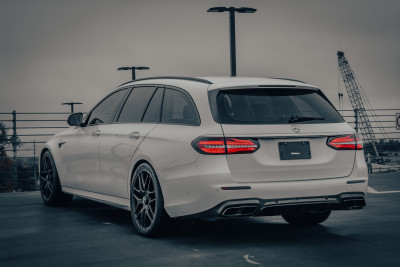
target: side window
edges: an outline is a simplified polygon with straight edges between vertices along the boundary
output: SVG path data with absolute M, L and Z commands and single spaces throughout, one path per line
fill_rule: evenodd
M 118 121 L 119 122 L 131 123 L 140 122 L 147 106 L 156 89 L 155 87 L 135 87 L 132 91 L 127 99 L 121 112 L 119 116 Z
M 158 88 L 156 92 L 153 96 L 148 106 L 142 121 L 145 122 L 158 122 L 160 121 L 161 113 L 161 109 L 164 91 L 164 89 L 162 88 Z
M 115 110 L 119 106 L 127 91 L 127 89 L 122 89 L 112 94 L 106 98 L 95 107 L 90 114 L 88 119 L 87 122 L 88 125 L 93 125 L 105 123 L 105 124 L 110 123 L 112 122 Z
M 179 124 L 192 125 L 200 125 L 200 120 L 197 111 L 192 101 L 188 96 L 181 92 L 177 90 L 171 89 L 166 89 L 165 92 L 163 105 L 162 112 L 162 117 L 161 121 L 165 123 Z

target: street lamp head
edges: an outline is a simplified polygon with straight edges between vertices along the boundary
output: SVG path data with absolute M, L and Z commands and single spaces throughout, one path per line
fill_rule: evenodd
M 239 13 L 254 13 L 258 10 L 257 9 L 246 7 L 240 7 L 242 8 L 238 8 L 234 11 L 237 11 Z
M 206 11 L 209 12 L 220 12 L 229 11 L 229 8 L 225 7 L 214 7 L 210 8 Z
M 65 102 L 67 103 L 62 103 L 62 105 L 71 105 L 80 104 L 84 104 L 80 102 Z
M 147 67 L 143 67 L 142 66 L 138 67 L 135 67 L 135 69 L 140 70 L 148 70 L 151 68 Z
M 121 70 L 128 70 L 132 68 L 129 67 L 121 67 L 117 69 L 118 71 Z
M 213 7 L 209 9 L 208 8 L 207 12 L 222 12 L 229 11 L 241 13 L 255 13 L 256 11 L 256 9 L 247 7 L 236 8 L 234 7 Z

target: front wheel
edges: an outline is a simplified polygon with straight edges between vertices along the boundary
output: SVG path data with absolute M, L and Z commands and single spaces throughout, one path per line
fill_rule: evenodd
M 132 179 L 130 191 L 130 203 L 131 215 L 134 226 L 141 235 L 150 237 L 165 233 L 169 228 L 173 228 L 170 217 L 169 217 L 164 208 L 164 202 L 162 192 L 155 172 L 149 164 L 143 163 L 137 167 Z
M 71 195 L 65 194 L 62 192 L 58 174 L 53 158 L 50 151 L 46 151 L 41 158 L 40 171 L 40 189 L 43 202 L 47 205 L 52 206 L 57 206 L 69 204 L 72 200 L 73 196 Z
M 290 224 L 297 225 L 313 225 L 321 223 L 328 219 L 331 213 L 331 211 L 327 211 L 325 212 L 306 212 L 298 214 L 288 214 L 282 215 L 283 219 Z

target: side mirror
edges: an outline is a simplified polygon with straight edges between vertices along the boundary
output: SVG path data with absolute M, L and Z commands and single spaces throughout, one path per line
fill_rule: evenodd
M 67 121 L 70 126 L 81 126 L 82 124 L 83 113 L 74 113 L 70 115 L 69 116 L 67 120 Z

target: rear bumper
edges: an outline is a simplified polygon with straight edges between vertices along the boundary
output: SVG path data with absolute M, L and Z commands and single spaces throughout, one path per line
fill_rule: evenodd
M 228 218 L 237 217 L 260 216 L 270 216 L 308 212 L 322 212 L 334 210 L 346 210 L 361 209 L 366 206 L 365 198 L 365 194 L 361 192 L 353 192 L 330 196 L 322 196 L 285 199 L 241 199 L 225 201 L 206 211 L 191 215 L 188 217 L 197 218 Z
M 194 164 L 160 170 L 156 170 L 164 196 L 164 207 L 170 217 L 181 217 L 205 214 L 209 211 L 218 210 L 209 217 L 221 217 L 222 213 L 218 208 L 239 201 L 239 205 L 250 204 L 248 216 L 257 216 L 255 210 L 258 215 L 283 213 L 284 207 L 289 208 L 293 206 L 307 208 L 311 206 L 299 205 L 300 201 L 315 205 L 319 205 L 320 198 L 325 199 L 321 205 L 327 205 L 327 209 L 344 209 L 342 201 L 347 194 L 355 192 L 363 194 L 367 191 L 368 177 L 366 165 L 361 158 L 356 161 L 351 175 L 344 177 L 321 179 L 298 180 L 274 182 L 242 183 L 235 182 L 227 165 L 226 157 L 222 155 L 212 157 L 200 156 Z

